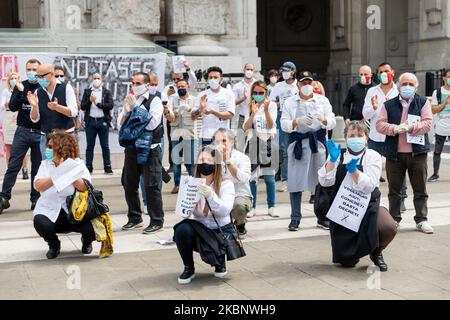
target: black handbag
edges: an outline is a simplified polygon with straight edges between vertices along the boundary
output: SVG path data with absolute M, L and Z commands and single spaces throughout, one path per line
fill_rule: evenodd
M 84 215 L 81 220 L 77 220 L 73 211 L 73 203 L 79 191 L 76 190 L 73 195 L 67 197 L 66 201 L 68 209 L 68 219 L 71 224 L 80 224 L 94 219 L 109 212 L 109 207 L 103 203 L 103 195 L 102 191 L 96 190 L 88 180 L 84 179 L 83 180 L 87 188 L 88 195 L 87 200 L 87 209 Z
M 218 227 L 220 234 L 223 239 L 223 243 L 226 253 L 227 257 L 227 261 L 235 260 L 246 256 L 242 241 L 239 238 L 237 230 L 233 222 L 232 224 L 233 228 L 233 233 L 229 234 L 225 234 L 222 230 L 217 221 L 215 216 L 210 207 L 208 201 L 206 201 L 209 209 Z M 233 220 L 230 212 L 231 221 Z

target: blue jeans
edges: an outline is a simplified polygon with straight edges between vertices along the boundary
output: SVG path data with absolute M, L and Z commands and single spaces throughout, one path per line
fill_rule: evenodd
M 296 193 L 290 193 L 291 214 L 291 221 L 295 222 L 299 224 L 302 218 L 301 210 L 302 192 L 298 192 Z
M 104 169 L 111 168 L 111 159 L 109 143 L 109 126 L 104 118 L 94 118 L 90 117 L 85 130 L 86 134 L 87 145 L 86 154 L 86 166 L 91 172 L 93 169 L 93 165 L 94 151 L 96 140 L 98 134 L 100 142 L 102 148 L 103 160 Z
M 182 168 L 181 170 L 182 156 L 183 156 L 185 165 L 187 169 L 190 176 L 194 175 L 194 166 L 196 159 L 195 155 L 197 146 L 197 140 L 183 140 L 181 137 L 178 141 L 172 140 L 172 159 L 174 166 L 174 184 L 177 188 L 180 184 Z
M 281 179 L 283 182 L 288 180 L 288 156 L 287 152 L 289 144 L 289 135 L 284 132 L 281 128 L 281 112 L 279 109 L 276 123 L 277 125 L 277 137 L 279 145 L 279 149 L 282 154 L 280 161 Z
M 263 176 L 266 185 L 267 203 L 269 209 L 275 207 L 276 197 L 276 188 L 275 175 L 265 175 L 267 176 Z M 251 190 L 253 197 L 253 208 L 256 208 L 257 198 L 257 182 L 253 180 L 250 184 Z
M 41 156 L 43 160 L 46 160 L 46 149 L 47 139 L 45 135 L 41 135 L 39 149 L 40 147 Z

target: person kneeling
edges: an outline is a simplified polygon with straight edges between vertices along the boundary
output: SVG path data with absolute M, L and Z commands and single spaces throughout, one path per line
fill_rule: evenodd
M 215 151 L 210 145 L 202 149 L 197 160 L 195 170 L 195 177 L 206 179 L 206 183 L 199 186 L 199 192 L 201 197 L 191 217 L 182 221 L 174 227 L 175 234 L 174 239 L 185 267 L 184 272 L 178 277 L 178 284 L 189 284 L 195 277 L 195 272 L 193 254 L 194 251 L 199 252 L 203 261 L 215 267 L 215 277 L 221 278 L 225 277 L 227 273 L 226 264 L 226 251 L 219 241 L 220 233 L 220 228 L 225 235 L 233 233 L 234 229 L 231 219 L 231 212 L 235 198 L 234 183 L 230 180 L 222 180 L 222 171 L 220 153 Z
M 366 127 L 359 122 L 353 121 L 345 128 L 345 134 L 348 149 L 345 153 L 341 152 L 341 146 L 337 147 L 331 139 L 327 143 L 327 148 L 330 156 L 326 164 L 319 171 L 319 182 L 322 187 L 333 187 L 333 197 L 337 198 L 336 196 L 345 181 L 350 181 L 348 187 L 359 193 L 368 194 L 370 201 L 357 233 L 341 225 L 331 221 L 330 230 L 334 263 L 338 263 L 345 267 L 353 267 L 358 263 L 359 259 L 369 254 L 371 259 L 381 272 L 386 272 L 388 267 L 384 260 L 382 252 L 395 237 L 397 230 L 395 223 L 386 208 L 380 207 L 381 195 L 379 188 L 382 166 L 382 157 L 377 152 L 366 148 L 368 136 Z M 346 179 L 349 173 L 351 180 Z M 334 202 L 333 198 L 330 203 Z
M 74 137 L 64 132 L 55 132 L 48 135 L 47 139 L 46 154 L 47 159 L 42 162 L 34 182 L 34 187 L 41 195 L 36 205 L 34 212 L 34 227 L 37 232 L 49 245 L 49 250 L 46 255 L 48 259 L 56 259 L 60 253 L 61 244 L 56 233 L 69 233 L 74 232 L 81 233 L 82 237 L 82 254 L 92 254 L 92 242 L 96 240 L 95 231 L 90 221 L 80 224 L 71 224 L 68 219 L 68 210 L 66 202 L 66 198 L 74 193 L 75 189 L 81 192 L 88 191 L 83 179 L 91 181 L 90 174 L 83 161 L 79 158 L 80 154 L 78 144 Z M 58 167 L 62 165 L 67 159 L 73 159 L 82 169 L 82 177 L 76 180 L 59 192 L 54 184 L 52 178 Z M 58 177 L 58 180 L 70 179 L 69 171 L 65 177 Z

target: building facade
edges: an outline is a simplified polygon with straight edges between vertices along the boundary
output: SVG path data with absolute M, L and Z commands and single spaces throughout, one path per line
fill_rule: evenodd
M 318 0 L 314 1 L 300 0 L 142 0 L 125 1 L 83 0 L 2 0 L 0 6 L 0 27 L 68 29 L 120 29 L 140 34 L 158 43 L 168 43 L 180 54 L 187 56 L 193 68 L 203 70 L 211 65 L 221 65 L 226 73 L 241 73 L 244 63 L 251 62 L 262 70 L 278 68 L 283 61 L 292 60 L 302 69 L 312 70 L 324 81 L 334 103 L 340 105 L 345 90 L 355 79 L 359 66 L 365 64 L 376 66 L 383 61 L 390 61 L 397 71 L 417 71 L 420 81 L 425 83 L 425 72 L 450 67 L 450 3 L 444 0 Z

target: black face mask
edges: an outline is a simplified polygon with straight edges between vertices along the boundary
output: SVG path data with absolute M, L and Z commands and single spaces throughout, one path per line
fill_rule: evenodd
M 207 164 L 199 164 L 198 166 L 198 170 L 201 175 L 205 176 L 209 176 L 215 173 L 215 165 Z

